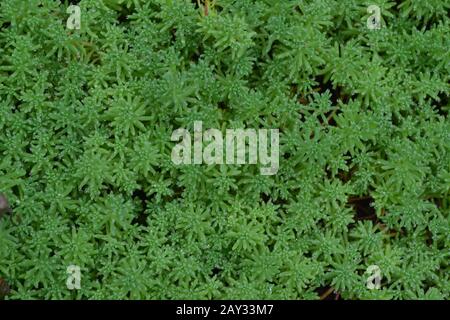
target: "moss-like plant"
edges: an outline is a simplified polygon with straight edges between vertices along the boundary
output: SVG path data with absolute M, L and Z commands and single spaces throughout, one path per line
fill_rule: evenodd
M 76 4 L 80 7 L 81 29 L 67 29 L 69 1 L 43 0 L 1 0 L 0 11 L 0 298 L 15 299 L 323 299 L 448 299 L 450 290 L 449 266 L 450 228 L 450 136 L 449 107 L 450 41 L 449 2 L 438 0 L 370 1 L 348 0 L 203 0 L 83 0 Z M 178 128 L 192 130 L 194 121 L 202 121 L 205 128 L 277 128 L 280 132 L 280 170 L 273 176 L 260 176 L 259 165 L 175 165 L 171 160 L 171 133 Z M 80 266 L 82 288 L 70 291 L 66 286 L 67 266 Z M 377 290 L 367 287 L 368 266 L 378 266 L 382 277 Z M 369 5 L 380 7 L 380 28 L 368 29 Z

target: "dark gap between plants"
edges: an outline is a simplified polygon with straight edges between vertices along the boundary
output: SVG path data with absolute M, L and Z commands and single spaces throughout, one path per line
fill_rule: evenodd
M 4 300 L 6 296 L 10 293 L 10 287 L 6 280 L 0 277 L 0 300 Z
M 349 197 L 347 204 L 353 207 L 355 212 L 355 221 L 362 220 L 371 220 L 375 225 L 378 220 L 375 209 L 372 205 L 375 200 L 369 195 L 365 195 L 363 196 Z
M 147 219 L 148 215 L 146 213 L 147 207 L 147 203 L 148 199 L 146 193 L 142 190 L 135 190 L 132 195 L 133 199 L 138 201 L 142 204 L 142 208 L 138 215 L 133 219 L 131 223 L 135 225 L 145 226 L 146 227 L 148 226 Z

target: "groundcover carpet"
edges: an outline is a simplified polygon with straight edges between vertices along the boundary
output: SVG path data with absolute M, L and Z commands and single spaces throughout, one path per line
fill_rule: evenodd
M 449 1 L 437 0 L 95 0 L 70 1 L 42 0 L 1 0 L 0 9 L 0 299 L 286 299 L 448 299 L 450 290 L 449 256 L 450 232 L 450 138 L 449 107 L 450 36 Z

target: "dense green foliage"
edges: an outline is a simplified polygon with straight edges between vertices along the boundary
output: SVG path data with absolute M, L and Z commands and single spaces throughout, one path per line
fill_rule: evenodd
M 13 212 L 0 219 L 0 276 L 12 287 L 8 299 L 44 298 L 83 299 L 224 299 L 316 299 L 331 287 L 345 299 L 448 299 L 450 290 L 449 253 L 450 237 L 450 143 L 449 102 L 450 41 L 449 2 L 440 0 L 391 1 L 387 0 L 217 0 L 206 7 L 204 1 L 170 0 L 81 0 L 81 30 L 66 29 L 68 2 L 51 0 L 1 0 L 0 7 L 0 191 L 7 196 Z M 260 176 L 258 165 L 174 165 L 171 160 L 171 132 L 180 127 L 191 128 L 195 120 L 202 120 L 205 128 L 278 128 L 280 132 L 280 169 L 275 176 Z M 66 289 L 67 265 L 79 265 L 82 271 L 81 290 Z M 380 290 L 366 289 L 367 266 L 379 265 L 383 276 Z M 367 29 L 368 5 L 380 6 L 383 26 L 378 30 Z

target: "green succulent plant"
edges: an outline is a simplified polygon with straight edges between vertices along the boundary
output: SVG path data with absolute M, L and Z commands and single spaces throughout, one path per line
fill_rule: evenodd
M 79 0 L 81 30 L 66 29 L 68 1 L 44 0 L 1 0 L 0 5 L 0 191 L 11 210 L 0 211 L 0 283 L 8 283 L 7 299 L 323 299 L 338 295 L 344 299 L 449 299 L 450 195 L 450 130 L 449 113 L 450 37 L 449 2 L 437 0 L 363 0 L 227 0 L 205 1 L 171 0 Z M 171 160 L 171 133 L 178 128 L 191 128 L 200 119 L 209 128 L 276 128 L 280 130 L 280 163 L 277 175 L 261 176 L 256 165 L 175 165 Z M 68 265 L 78 265 L 81 270 L 81 289 L 70 291 L 66 286 Z M 366 27 L 368 5 L 377 5 L 381 10 L 381 29 L 371 30 Z M 379 290 L 366 287 L 368 266 L 378 265 L 382 276 Z

